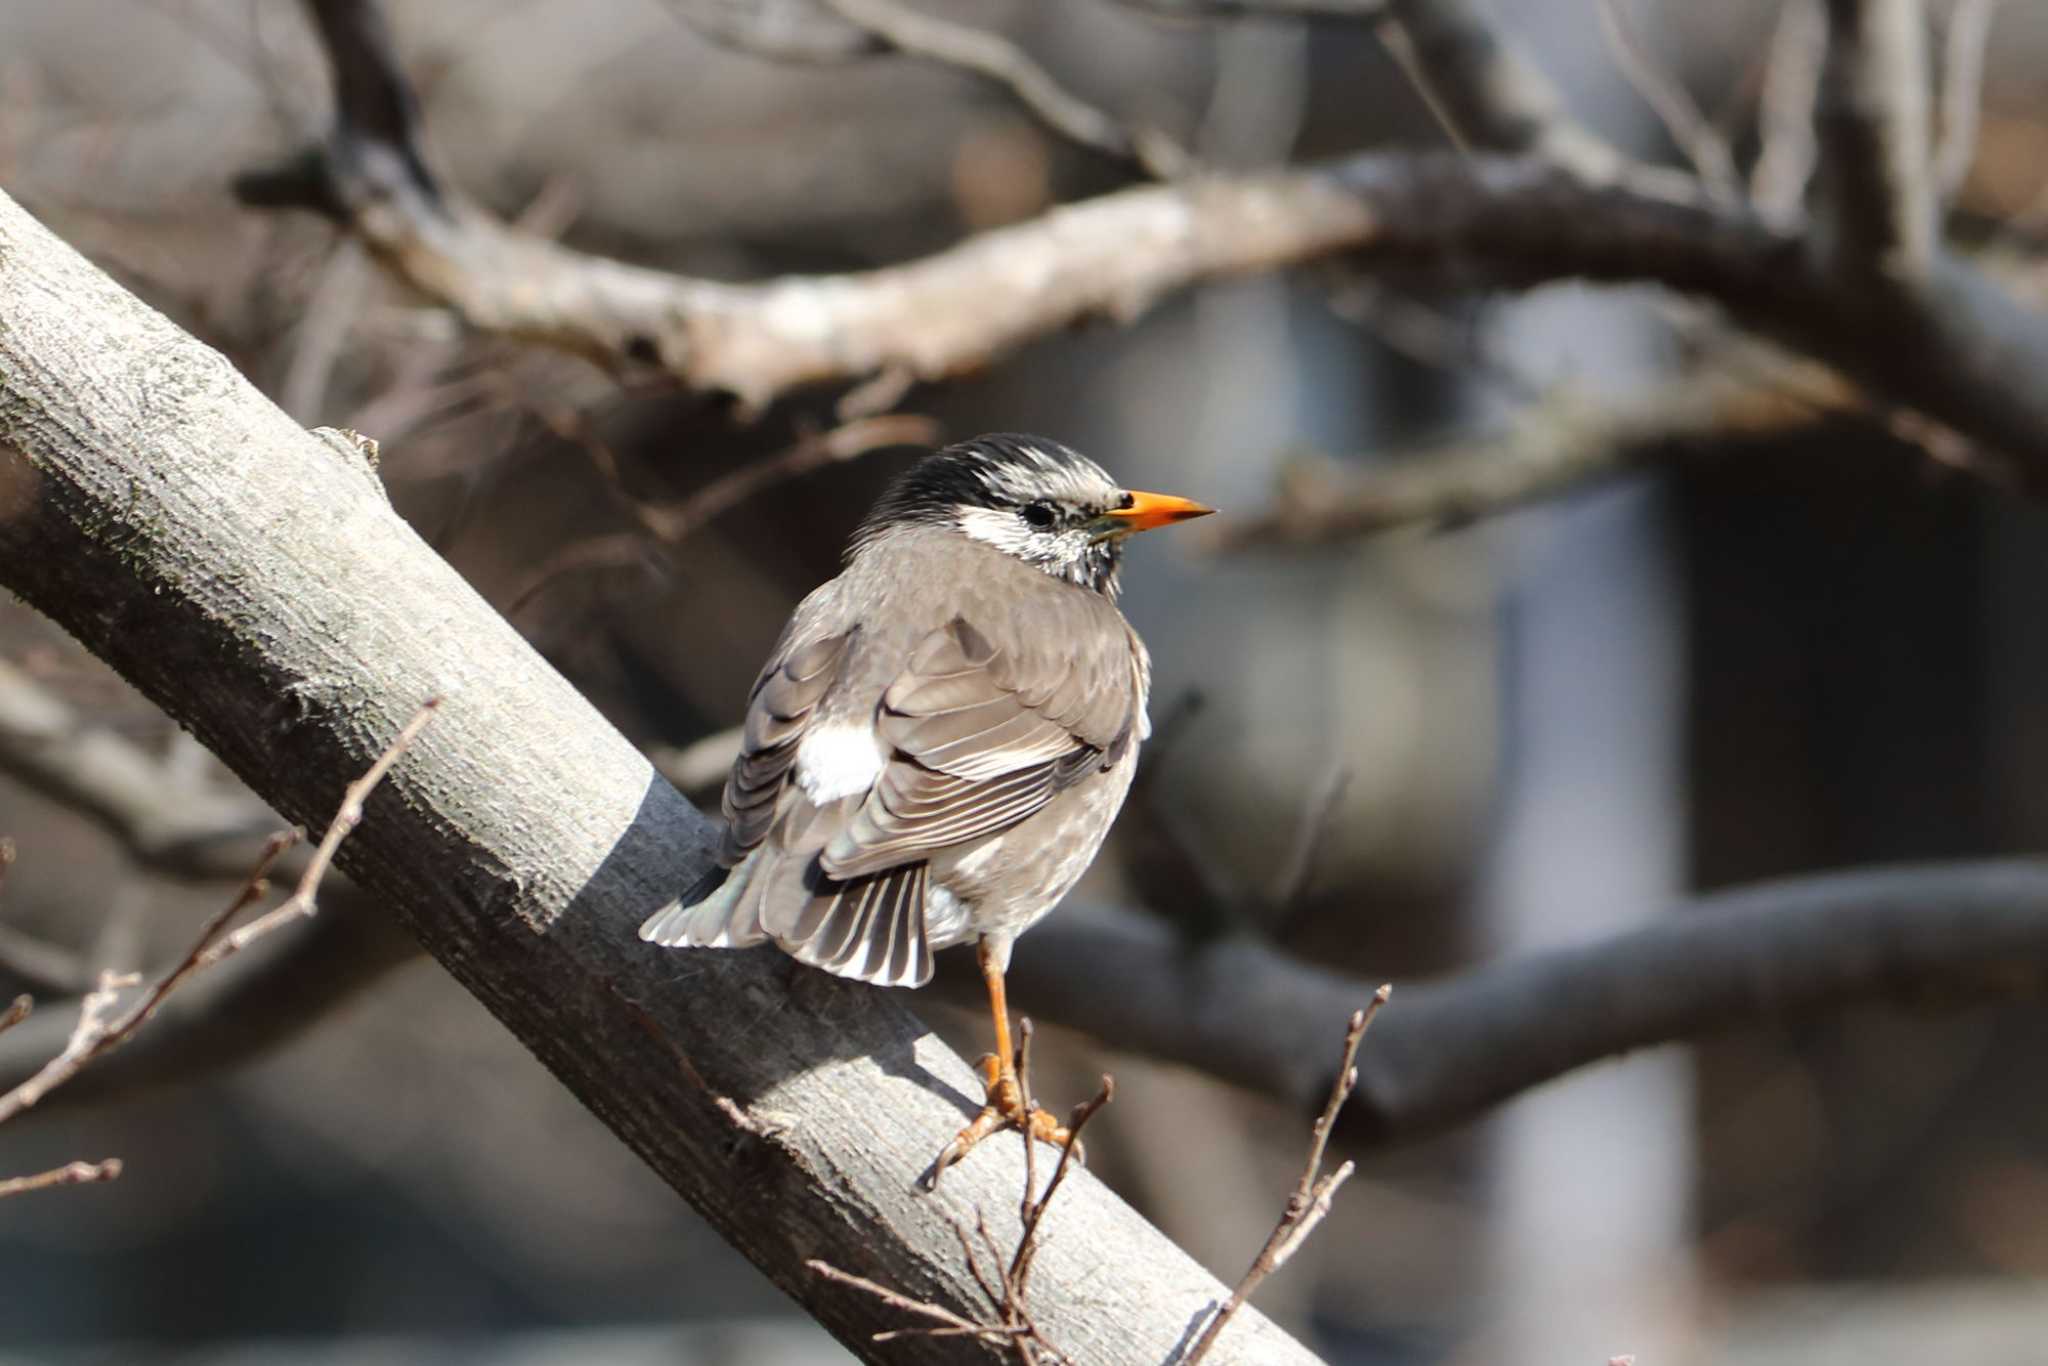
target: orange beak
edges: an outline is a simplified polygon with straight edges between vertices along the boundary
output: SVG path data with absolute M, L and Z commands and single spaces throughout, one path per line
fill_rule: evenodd
M 1126 534 L 1154 529 L 1211 514 L 1216 509 L 1182 497 L 1141 491 L 1127 491 L 1128 505 L 1108 512 L 1104 519 L 1113 534 Z

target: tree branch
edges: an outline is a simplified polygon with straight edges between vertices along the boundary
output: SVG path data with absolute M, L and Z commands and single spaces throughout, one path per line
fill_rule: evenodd
M 780 62 L 833 63 L 863 59 L 887 51 L 887 45 L 869 32 L 836 18 L 816 0 L 665 0 L 669 8 L 683 22 L 712 43 Z
M 14 667 L 0 661 L 0 770 L 91 818 L 119 838 L 127 852 L 144 866 L 183 875 L 240 876 L 249 866 L 262 839 L 279 823 L 273 814 L 244 790 L 201 782 L 146 753 L 127 737 L 78 715 L 73 708 Z
M 1202 537 L 1205 548 L 1223 553 L 1341 542 L 1407 525 L 1432 530 L 1456 527 L 1732 440 L 1807 426 L 1827 415 L 1854 410 L 1857 394 L 1825 374 L 1785 364 L 1767 385 L 1710 373 L 1656 386 L 1641 396 L 1594 407 L 1565 395 L 1516 413 L 1512 429 L 1500 435 L 1397 456 L 1384 466 L 1346 478 L 1311 467 L 1288 474 L 1273 505 L 1232 519 Z
M 1803 220 L 1805 194 L 1819 155 L 1813 120 L 1821 67 L 1827 50 L 1826 22 L 1818 0 L 1786 0 L 1780 11 L 1770 42 L 1759 109 L 1760 151 L 1751 173 L 1750 194 L 1756 209 L 1771 224 L 1789 229 Z
M 1941 137 L 1933 159 L 1933 178 L 1942 204 L 1953 200 L 1964 185 L 1976 155 L 1981 115 L 1983 69 L 1990 33 L 2001 0 L 1959 0 L 1950 14 L 1943 49 L 1941 93 Z
M 1129 128 L 1072 93 L 1028 53 L 1001 33 L 928 14 L 893 0 L 819 0 L 827 9 L 904 55 L 963 70 L 1003 87 L 1047 128 L 1067 140 L 1118 161 L 1130 162 L 1158 179 L 1173 179 L 1194 169 L 1191 157 L 1160 130 Z
M 967 1315 L 980 1293 L 952 1246 L 947 1212 L 963 1199 L 1013 1227 L 1021 1157 L 1011 1145 L 986 1145 L 935 1198 L 918 1193 L 915 1180 L 981 1094 L 978 1078 L 886 993 L 810 971 L 773 952 L 681 954 L 650 950 L 633 935 L 639 920 L 708 867 L 708 824 L 395 515 L 347 452 L 297 427 L 215 354 L 134 299 L 0 194 L 0 575 L 162 705 L 289 818 L 315 819 L 338 783 L 363 770 L 425 695 L 446 699 L 435 723 L 371 799 L 339 862 L 681 1194 L 859 1355 L 885 1323 L 867 1296 L 821 1292 L 803 1263 L 813 1256 Z M 1041 1251 L 1033 1312 L 1077 1363 L 1160 1358 L 1219 1284 L 1084 1172 L 1062 1200 L 1070 1234 Z M 1240 1361 L 1307 1363 L 1314 1359 L 1267 1321 L 1241 1322 Z M 948 1345 L 896 1343 L 890 1361 L 958 1360 Z
M 1814 118 L 1822 155 L 1817 209 L 1818 249 L 1830 268 L 1847 279 L 1877 273 L 1897 281 L 1924 278 L 1937 251 L 1936 189 L 1929 153 L 1929 80 L 1922 8 L 1918 0 L 1826 0 L 1827 40 Z
M 1645 172 L 1568 115 L 1557 88 L 1509 44 L 1501 40 L 1470 0 L 1386 0 L 1386 21 L 1413 58 L 1405 64 L 1431 106 L 1442 111 L 1460 142 L 1471 147 L 1538 157 L 1595 184 Z M 1667 192 L 1686 178 L 1651 173 Z
M 1493 39 L 1464 0 L 1402 0 L 1392 6 L 1444 91 L 1491 145 L 1528 148 L 1538 156 L 1457 157 L 1373 153 L 1294 171 L 1136 188 L 1073 204 L 907 264 L 863 272 L 736 284 L 669 275 L 575 252 L 505 226 L 427 179 L 407 103 L 392 94 L 399 70 L 367 0 L 315 0 L 337 74 L 368 64 L 377 78 L 338 78 L 335 153 L 241 183 L 255 203 L 313 202 L 337 213 L 394 271 L 480 329 L 548 342 L 618 368 L 656 367 L 688 387 L 732 393 L 755 407 L 801 385 L 853 381 L 889 371 L 932 380 L 979 368 L 1022 342 L 1093 316 L 1131 319 L 1164 294 L 1201 281 L 1342 254 L 1358 267 L 1509 289 L 1567 280 L 1650 282 L 1721 305 L 1738 323 L 1811 354 L 1863 385 L 2014 458 L 2048 486 L 2048 392 L 2033 379 L 2048 370 L 2048 324 L 1967 263 L 1937 253 L 1919 290 L 1875 290 L 1847 285 L 1815 260 L 1803 238 L 1709 201 L 1691 177 L 1634 165 L 1563 117 L 1546 82 Z
M 1359 1061 L 1360 1082 L 1338 1122 L 1339 1140 L 1368 1147 L 1410 1141 L 1471 1120 L 1514 1094 L 1610 1056 L 1750 1025 L 1803 1018 L 1855 1002 L 1952 1006 L 2048 992 L 2048 861 L 2015 860 L 1851 870 L 1766 883 L 1684 902 L 1646 928 L 1605 940 L 1479 967 L 1439 981 L 1399 986 L 1400 1007 L 1379 1020 Z M 1365 981 L 1299 962 L 1250 937 L 1233 936 L 1190 947 L 1168 924 L 1134 912 L 1072 906 L 1019 940 L 1010 974 L 1011 998 L 1036 1018 L 1082 1030 L 1120 1049 L 1192 1067 L 1312 1114 L 1328 1095 L 1327 1026 L 1373 993 Z M 974 974 L 946 963 L 938 981 L 950 998 L 972 1007 Z

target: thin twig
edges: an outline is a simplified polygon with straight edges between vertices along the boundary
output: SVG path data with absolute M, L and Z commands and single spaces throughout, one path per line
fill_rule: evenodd
M 1276 919 L 1290 913 L 1300 899 L 1313 872 L 1316 858 L 1328 837 L 1334 817 L 1352 777 L 1350 769 L 1342 764 L 1332 764 L 1324 772 L 1308 796 L 1286 855 L 1279 866 L 1266 895 Z
M 93 975 L 82 956 L 73 951 L 0 924 L 0 969 L 18 979 L 20 983 L 42 993 L 56 995 L 76 995 L 89 988 Z
M 1767 221 L 1781 227 L 1791 227 L 1803 217 L 1804 197 L 1819 155 L 1813 120 L 1821 68 L 1826 54 L 1826 26 L 1819 0 L 1786 0 L 1770 42 L 1759 113 L 1761 150 L 1752 173 L 1750 194 L 1757 211 Z
M 876 1342 L 916 1336 L 975 1336 L 1009 1345 L 1024 1366 L 1066 1362 L 1068 1358 L 1044 1338 L 1030 1311 L 1027 1286 L 1045 1214 L 1076 1158 L 1085 1124 L 1114 1097 L 1113 1079 L 1104 1074 L 1098 1094 L 1075 1108 L 1068 1123 L 1069 1139 L 1042 1194 L 1036 1193 L 1036 1140 L 1024 1130 L 1026 1172 L 1019 1210 L 1020 1232 L 1013 1252 L 1006 1258 L 990 1230 L 985 1213 L 977 1207 L 972 1234 L 962 1219 L 952 1219 L 951 1225 L 967 1269 L 995 1317 L 995 1322 L 976 1323 L 948 1310 L 814 1260 L 807 1264 L 817 1273 L 871 1293 L 890 1305 L 937 1321 L 935 1325 L 890 1330 L 872 1335 Z M 1015 1063 L 1021 1100 L 1027 1110 L 1035 1109 L 1028 1072 L 1034 1028 L 1028 1017 L 1019 1019 L 1019 1039 Z
M 805 1265 L 815 1273 L 829 1280 L 865 1291 L 891 1307 L 933 1319 L 949 1332 L 971 1334 L 1002 1340 L 1009 1336 L 1008 1330 L 994 1326 L 977 1324 L 941 1306 L 909 1297 L 869 1279 L 840 1269 L 819 1259 L 809 1259 Z M 904 1334 L 905 1330 L 874 1334 L 872 1340 L 881 1341 Z
M 1953 200 L 1965 182 L 1975 157 L 1981 116 L 1982 82 L 1988 36 L 2001 0 L 1959 0 L 1949 18 L 1944 41 L 1941 98 L 1941 137 L 1934 157 L 1933 176 L 1937 191 L 1944 203 Z
M 625 493 L 616 462 L 605 449 L 584 444 L 606 480 L 643 530 L 601 534 L 561 548 L 519 580 L 505 597 L 502 609 L 508 616 L 519 611 L 556 580 L 568 573 L 614 569 L 661 559 L 660 547 L 675 546 L 733 507 L 777 485 L 872 452 L 902 446 L 935 446 L 944 430 L 935 419 L 919 415 L 893 414 L 854 419 L 826 431 L 806 434 L 781 451 L 728 472 L 682 500 L 666 504 L 644 503 Z
M 866 31 L 837 20 L 807 4 L 785 0 L 668 0 L 667 6 L 677 19 L 708 41 L 722 47 L 781 63 L 838 64 L 871 57 L 887 51 L 887 44 Z
M 118 1178 L 123 1170 L 121 1158 L 110 1158 L 99 1162 L 73 1161 L 61 1167 L 28 1176 L 0 1179 L 0 1199 L 49 1188 L 101 1182 Z
M 915 414 L 892 414 L 855 419 L 825 431 L 806 434 L 780 452 L 722 475 L 681 501 L 647 508 L 654 528 L 662 541 L 673 545 L 733 507 L 774 486 L 837 463 L 843 463 L 875 451 L 899 447 L 936 445 L 944 433 L 937 419 Z
M 1015 1065 L 1021 1104 L 1026 1115 L 1032 1115 L 1037 1109 L 1032 1089 L 1030 1066 L 1035 1027 L 1029 1015 L 1019 1017 Z M 1036 1153 L 1037 1142 L 1028 1124 L 1022 1130 L 1025 1160 L 1025 1178 L 1019 1210 L 1020 1223 L 1029 1226 L 1036 1197 L 1037 1179 Z
M 194 967 L 209 967 L 238 952 L 285 923 L 317 913 L 317 889 L 342 841 L 361 822 L 365 801 L 434 716 L 440 704 L 439 697 L 427 699 L 368 770 L 345 790 L 343 800 L 302 874 L 292 895 L 283 903 L 211 945 L 197 958 Z
M 1090 1119 L 1114 1099 L 1114 1080 L 1109 1074 L 1103 1074 L 1097 1094 L 1076 1106 L 1071 1113 L 1068 1126 L 1070 1141 L 1062 1150 L 1043 1195 L 1030 1207 L 1006 1281 L 1019 1306 L 1024 1302 L 1030 1272 L 1040 1241 L 1037 1234 L 1046 1212 L 1075 1160 L 1076 1150 L 1080 1147 L 1082 1131 Z
M 1193 169 L 1193 158 L 1162 131 L 1129 127 L 1069 91 L 1022 48 L 1000 33 L 927 14 L 891 0 L 822 0 L 826 8 L 877 37 L 902 54 L 973 73 L 1002 86 L 1047 127 L 1064 138 L 1115 159 L 1133 163 L 1162 181 L 1183 176 Z
M 1348 1022 L 1340 1067 L 1326 1104 L 1314 1126 L 1309 1154 L 1296 1188 L 1290 1195 L 1278 1224 L 1236 1287 L 1182 1360 L 1182 1366 L 1195 1366 L 1213 1347 L 1223 1329 L 1266 1278 L 1286 1263 L 1328 1213 L 1335 1193 L 1352 1174 L 1355 1166 L 1348 1160 L 1326 1175 L 1320 1170 L 1338 1114 L 1357 1082 L 1356 1058 L 1360 1044 L 1374 1017 L 1390 998 L 1391 985 L 1380 986 L 1367 1006 L 1355 1012 Z
M 1598 9 L 1603 33 L 1611 55 L 1624 76 L 1657 117 L 1682 154 L 1686 156 L 1709 194 L 1719 202 L 1733 204 L 1741 200 L 1740 181 L 1731 151 L 1723 137 L 1680 80 L 1663 68 L 1645 45 L 1625 7 L 1625 0 L 1599 0 Z
M 35 1105 L 93 1061 L 122 1044 L 153 1017 L 166 998 L 194 973 L 219 962 L 287 922 L 314 911 L 316 889 L 342 839 L 360 822 L 363 801 L 426 724 L 438 703 L 438 699 L 427 702 L 363 776 L 347 788 L 341 806 L 290 897 L 279 907 L 229 935 L 220 934 L 228 923 L 267 892 L 265 876 L 277 857 L 298 840 L 295 831 L 272 837 L 259 861 L 225 908 L 210 917 L 185 956 L 125 1012 L 109 1018 L 122 990 L 140 982 L 138 975 L 102 972 L 96 987 L 82 999 L 78 1021 L 65 1047 L 42 1068 L 0 1098 L 0 1124 Z
M 5 1012 L 0 1012 L 0 1032 L 4 1032 L 26 1019 L 33 1010 L 33 998 L 27 994 L 22 994 L 15 997 Z

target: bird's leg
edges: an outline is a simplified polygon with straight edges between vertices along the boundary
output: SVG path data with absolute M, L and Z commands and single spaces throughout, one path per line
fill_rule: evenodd
M 980 1112 L 939 1155 L 933 1174 L 933 1181 L 983 1139 L 1003 1128 L 1020 1128 L 1034 1139 L 1065 1147 L 1073 1140 L 1069 1130 L 1047 1111 L 1028 1104 L 1018 1077 L 1008 1015 L 1004 975 L 1008 955 L 984 936 L 977 945 L 977 958 L 988 990 L 995 1029 L 996 1051 L 981 1058 L 978 1064 L 986 1086 L 986 1103 Z

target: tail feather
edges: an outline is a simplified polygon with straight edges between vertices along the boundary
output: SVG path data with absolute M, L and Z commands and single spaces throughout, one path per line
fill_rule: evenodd
M 771 843 L 757 849 L 729 872 L 715 870 L 683 897 L 651 915 L 639 929 L 641 939 L 667 947 L 738 948 L 773 941 L 795 958 L 840 976 L 887 986 L 923 986 L 932 976 L 933 964 L 927 932 L 928 864 L 920 862 L 843 880 L 830 879 L 821 869 L 815 848 L 790 853 Z
M 754 889 L 762 856 L 758 852 L 730 870 L 714 870 L 691 889 L 690 893 L 655 912 L 639 928 L 640 939 L 667 947 L 739 948 L 765 943 L 769 937 L 761 926 L 755 908 L 758 903 L 749 895 Z

